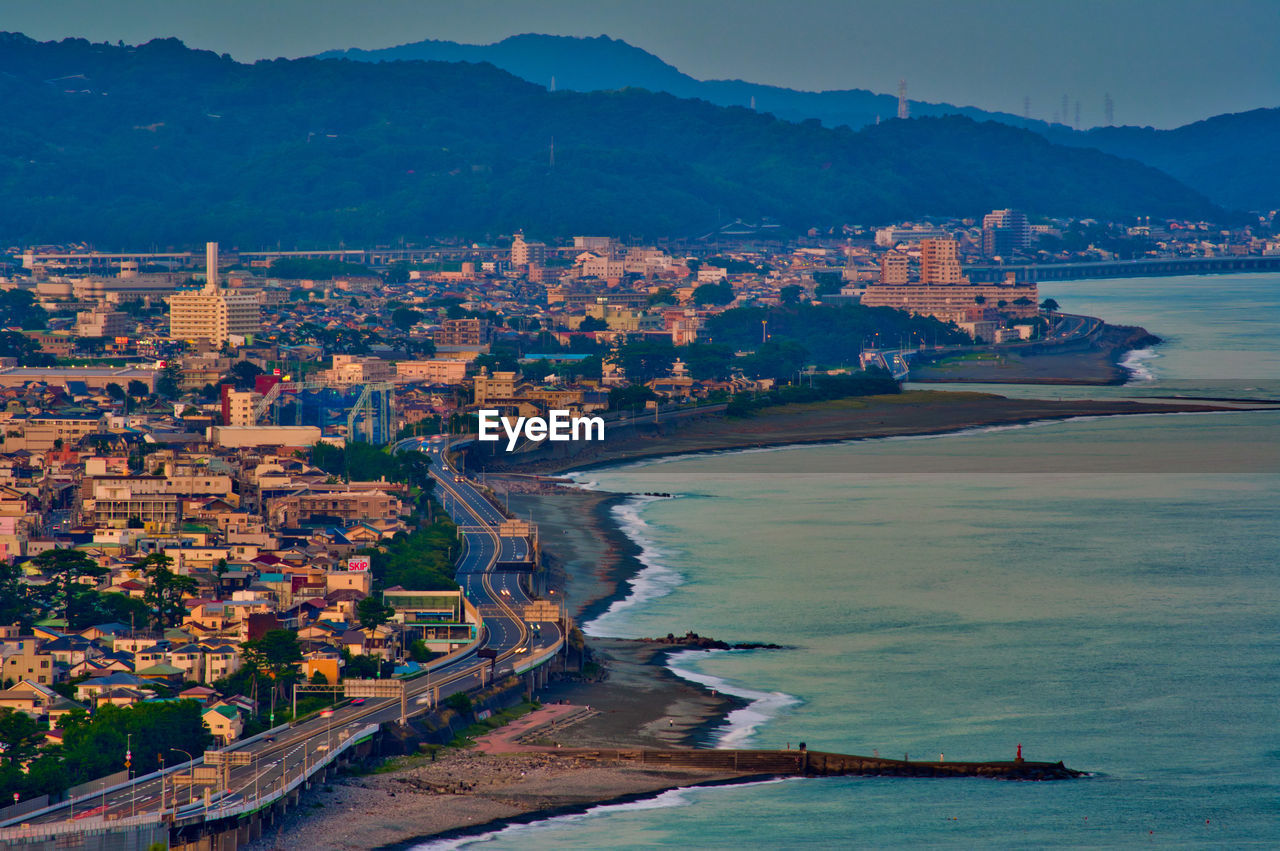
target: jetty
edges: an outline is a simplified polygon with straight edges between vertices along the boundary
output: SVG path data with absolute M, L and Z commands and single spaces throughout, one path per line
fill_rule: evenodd
M 686 749 L 659 750 L 642 749 L 560 749 L 559 753 L 610 762 L 632 762 L 656 767 L 687 767 L 764 776 L 885 776 L 930 778 L 969 777 L 1033 781 L 1062 780 L 1083 777 L 1086 773 L 1068 768 L 1063 763 L 1037 762 L 1022 760 L 971 762 L 898 760 L 874 756 L 870 757 L 800 749 L 774 750 Z

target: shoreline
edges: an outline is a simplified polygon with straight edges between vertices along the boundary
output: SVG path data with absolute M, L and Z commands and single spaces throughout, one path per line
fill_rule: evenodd
M 754 417 L 737 420 L 710 417 L 689 425 L 651 435 L 626 435 L 597 447 L 593 445 L 570 458 L 535 458 L 512 465 L 484 465 L 492 480 L 508 473 L 544 476 L 559 476 L 644 461 L 746 450 L 841 443 L 885 438 L 943 435 L 990 427 L 1061 421 L 1089 417 L 1191 413 L 1227 413 L 1253 409 L 1191 398 L 1157 401 L 1088 399 L 1074 400 L 1019 399 L 972 391 L 910 390 L 894 396 L 861 397 L 767 408 Z M 1256 409 L 1275 410 L 1275 402 L 1258 401 Z
M 325 783 L 317 783 L 303 794 L 298 806 L 256 839 L 242 846 L 249 851 L 285 851 L 295 848 L 323 851 L 364 851 L 368 849 L 411 849 L 426 843 L 443 842 L 495 832 L 510 826 L 540 822 L 559 816 L 581 814 L 597 808 L 653 799 L 671 790 L 750 783 L 771 778 L 754 773 L 667 766 L 659 767 L 589 759 L 574 754 L 540 753 L 486 754 L 473 750 L 444 750 L 400 758 L 387 769 L 361 774 L 346 773 Z
M 338 786 L 369 808 L 356 820 L 356 806 L 309 814 L 306 805 L 287 823 L 316 836 L 303 843 L 314 851 L 376 847 L 392 851 L 492 833 L 506 828 L 653 798 L 674 789 L 755 782 L 761 776 L 634 776 L 619 766 L 586 765 L 574 759 L 529 781 L 520 765 L 562 759 L 551 753 L 507 755 L 506 784 L 484 791 L 468 766 L 468 794 L 432 795 L 426 815 L 417 807 L 400 817 L 389 811 L 383 798 L 397 794 L 377 787 L 369 795 L 370 775 L 340 778 L 322 789 Z M 601 679 L 563 679 L 540 690 L 538 698 L 590 705 L 599 714 L 554 733 L 554 740 L 566 747 L 636 746 L 693 747 L 722 729 L 731 713 L 752 703 L 679 676 L 669 664 L 673 655 L 699 646 L 589 636 L 590 658 L 603 662 L 608 675 Z M 539 524 L 550 575 L 574 617 L 581 622 L 592 620 L 632 593 L 631 581 L 648 566 L 639 559 L 644 548 L 625 532 L 613 510 L 645 495 L 587 490 L 578 486 L 525 481 L 508 496 L 514 514 L 532 517 Z M 995 425 L 1113 415 L 1237 411 L 1241 409 L 1195 404 L 1156 405 L 1127 402 L 1118 412 L 1113 404 L 1088 401 L 1052 416 L 994 419 L 932 427 L 918 423 L 911 435 L 946 434 Z M 589 465 L 565 464 L 563 469 L 584 470 L 677 455 L 717 453 L 778 446 L 835 443 L 902 435 L 896 428 L 887 433 L 776 439 L 741 445 L 659 451 L 645 456 L 602 458 Z M 257 851 L 293 846 L 299 834 L 291 830 L 288 846 L 266 836 L 249 846 Z M 410 767 L 371 776 L 391 784 L 403 783 L 417 769 Z M 343 844 L 335 832 L 361 818 L 361 829 L 352 844 Z M 497 474 L 491 480 L 499 491 L 517 481 Z M 455 755 L 462 765 L 476 758 L 469 750 Z M 1005 398 L 968 393 L 965 398 L 984 401 Z M 510 792 L 522 782 L 535 788 Z M 386 838 L 372 847 L 375 833 Z
M 376 847 L 373 851 L 409 851 L 426 843 L 441 843 L 496 834 L 511 828 L 550 821 L 565 816 L 586 815 L 597 809 L 623 806 L 628 804 L 654 800 L 669 792 L 779 782 L 783 779 L 771 775 L 745 774 L 740 776 L 722 776 L 698 782 L 692 782 L 626 794 L 593 802 L 570 804 L 538 810 L 507 818 L 501 818 L 489 823 L 457 828 L 426 836 Z

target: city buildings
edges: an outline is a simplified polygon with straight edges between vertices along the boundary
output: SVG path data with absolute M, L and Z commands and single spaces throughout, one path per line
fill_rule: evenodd
M 261 303 L 258 294 L 220 289 L 218 285 L 218 245 L 212 242 L 207 244 L 206 283 L 202 290 L 194 292 L 180 292 L 169 297 L 170 314 L 169 337 L 175 340 L 207 342 L 219 347 L 234 337 L 250 339 L 261 330 Z

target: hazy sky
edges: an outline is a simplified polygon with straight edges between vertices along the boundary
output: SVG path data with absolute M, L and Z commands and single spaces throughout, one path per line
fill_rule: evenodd
M 1117 123 L 1175 126 L 1219 113 L 1280 106 L 1280 0 L 736 0 L 201 0 L 2 0 L 0 27 L 44 40 L 73 36 L 130 43 L 174 35 L 191 46 L 229 53 L 238 60 L 307 55 L 331 48 L 378 48 L 429 38 L 484 44 L 523 32 L 621 37 L 698 78 L 736 78 L 803 89 L 860 88 L 895 94 L 899 78 L 906 78 L 910 97 L 1022 113 L 1024 96 L 1030 96 L 1032 117 L 1050 119 L 1065 95 L 1080 101 L 1083 125 L 1102 123 L 1104 93 L 1113 95 Z

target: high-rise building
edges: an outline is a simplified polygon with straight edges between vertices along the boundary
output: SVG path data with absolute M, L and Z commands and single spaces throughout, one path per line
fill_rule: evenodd
M 482 346 L 488 342 L 489 329 L 487 320 L 479 318 L 444 319 L 439 329 L 434 332 L 433 339 L 436 345 L 455 346 Z
M 951 239 L 927 239 L 921 241 L 920 284 L 925 285 L 955 285 L 967 283 L 962 271 L 958 255 L 958 241 Z
M 983 253 L 987 256 L 1001 256 L 1026 249 L 1030 243 L 1031 233 L 1030 225 L 1024 212 L 1013 209 L 993 210 L 983 218 Z
M 206 285 L 201 291 L 181 292 L 169 297 L 170 313 L 170 338 L 180 340 L 207 341 L 218 347 L 233 336 L 250 337 L 260 331 L 261 323 L 260 297 L 255 293 L 239 293 L 219 289 L 217 263 L 218 245 L 211 242 L 206 246 Z
M 534 265 L 541 265 L 545 262 L 547 247 L 545 243 L 537 242 L 526 242 L 522 233 L 517 233 L 514 238 L 511 249 L 511 264 L 516 267 Z
M 880 263 L 880 284 L 885 285 L 906 285 L 909 281 L 909 258 L 904 254 L 899 254 L 890 252 L 882 256 Z

